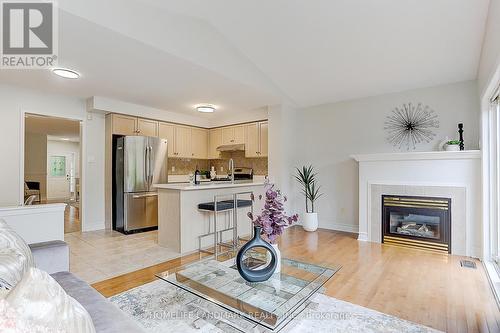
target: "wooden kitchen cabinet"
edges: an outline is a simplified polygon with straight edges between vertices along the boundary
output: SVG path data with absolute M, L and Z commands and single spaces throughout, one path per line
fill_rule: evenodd
M 151 120 L 147 119 L 138 118 L 137 121 L 137 135 L 142 136 L 150 136 L 154 137 L 158 136 L 158 121 Z
M 117 114 L 112 114 L 112 134 L 123 135 L 129 135 L 152 136 L 158 136 L 158 121 L 123 115 Z
M 113 114 L 111 119 L 112 127 L 112 134 L 123 135 L 137 135 L 137 117 L 128 116 L 117 114 Z
M 222 129 L 220 128 L 216 128 L 214 129 L 210 129 L 209 132 L 209 139 L 208 158 L 211 159 L 219 159 L 220 157 L 220 153 L 217 149 L 221 144 L 222 146 Z
M 192 141 L 191 132 L 192 128 L 185 126 L 175 126 L 175 143 L 174 141 L 175 147 L 175 157 L 186 158 L 192 158 Z
M 268 122 L 267 121 L 263 122 L 246 124 L 245 154 L 245 156 L 250 158 L 261 157 L 268 157 Z
M 259 157 L 260 148 L 259 139 L 259 123 L 253 123 L 246 125 L 246 131 L 245 152 L 245 156 L 248 157 Z
M 208 130 L 200 128 L 191 128 L 191 145 L 192 157 L 198 159 L 208 159 Z
M 238 126 L 222 127 L 222 144 L 226 145 L 237 144 L 244 144 L 245 142 L 245 126 L 242 125 Z
M 268 155 L 268 123 L 266 120 L 265 122 L 261 122 L 259 123 L 260 137 L 260 152 L 259 157 L 267 157 Z
M 167 123 L 164 123 L 160 122 L 159 124 L 158 131 L 159 137 L 162 138 L 167 139 L 168 151 L 168 157 L 176 157 L 175 152 L 175 125 Z

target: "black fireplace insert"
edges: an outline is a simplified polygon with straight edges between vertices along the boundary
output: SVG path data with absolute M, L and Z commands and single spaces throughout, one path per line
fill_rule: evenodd
M 404 196 L 382 195 L 382 242 L 387 244 L 413 248 L 417 248 L 442 253 L 451 253 L 451 199 L 447 198 Z

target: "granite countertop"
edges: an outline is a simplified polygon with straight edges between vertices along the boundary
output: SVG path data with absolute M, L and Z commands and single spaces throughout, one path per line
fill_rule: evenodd
M 265 182 L 261 181 L 254 181 L 252 182 L 242 182 L 238 183 L 238 182 L 234 183 L 228 182 L 210 182 L 202 183 L 199 185 L 192 185 L 188 183 L 168 184 L 154 184 L 154 187 L 160 189 L 176 190 L 183 191 L 209 190 L 215 189 L 232 188 L 246 187 L 259 186 L 263 186 Z

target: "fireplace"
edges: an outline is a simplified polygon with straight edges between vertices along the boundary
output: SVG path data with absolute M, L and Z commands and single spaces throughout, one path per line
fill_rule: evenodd
M 382 243 L 398 246 L 421 249 L 441 253 L 451 253 L 451 246 L 450 241 L 451 237 L 451 199 L 447 198 L 404 196 L 382 195 Z

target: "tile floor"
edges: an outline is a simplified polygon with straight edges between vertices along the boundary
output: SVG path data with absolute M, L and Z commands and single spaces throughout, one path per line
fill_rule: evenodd
M 69 233 L 65 235 L 65 241 L 69 244 L 70 250 L 70 271 L 88 283 L 93 283 L 131 272 L 163 262 L 178 257 L 177 253 L 162 247 L 157 244 L 157 231 L 153 231 L 129 235 L 124 235 L 118 232 L 110 230 L 100 230 L 98 231 Z

